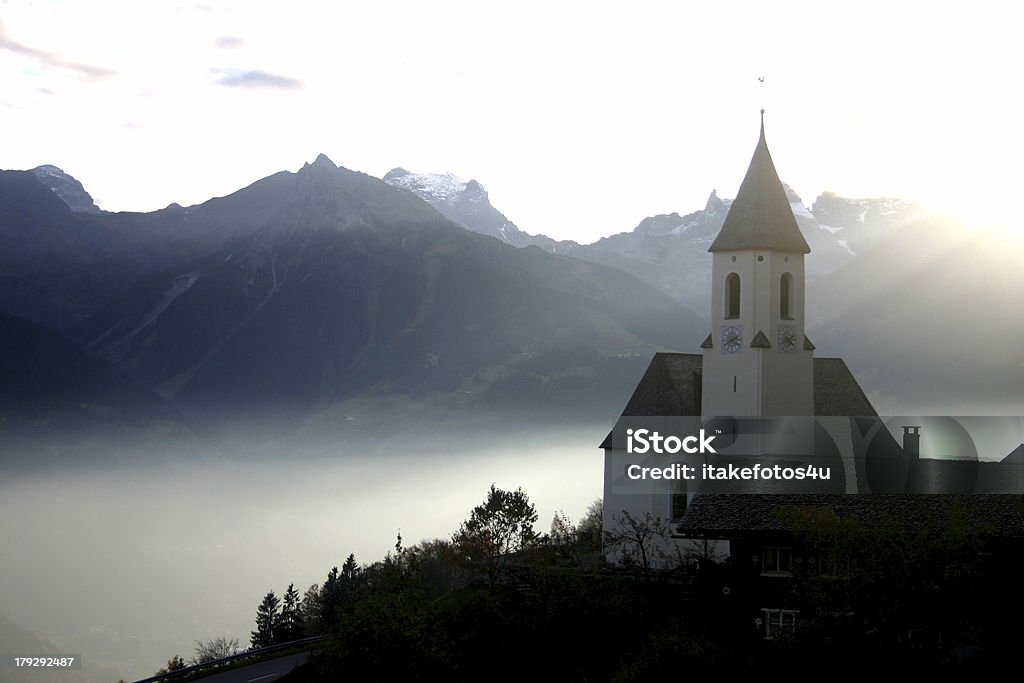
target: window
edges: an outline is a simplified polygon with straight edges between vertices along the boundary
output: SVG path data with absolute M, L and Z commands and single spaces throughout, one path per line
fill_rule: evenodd
M 791 304 L 792 288 L 792 275 L 788 272 L 781 275 L 780 286 L 780 301 L 779 306 L 780 314 L 780 318 L 786 320 L 791 320 L 792 316 L 791 312 L 792 308 Z
M 793 553 L 791 547 L 764 547 L 761 557 L 762 559 L 762 570 L 761 574 L 767 576 L 792 576 Z
M 808 560 L 811 571 L 816 572 L 819 576 L 826 577 L 850 577 L 850 566 L 849 557 L 841 554 L 833 548 L 824 548 L 815 556 L 811 556 Z
M 792 631 L 795 627 L 795 620 L 799 610 L 783 609 L 761 608 L 762 616 L 756 619 L 755 622 L 765 639 L 772 639 L 781 635 L 786 632 Z
M 730 273 L 726 279 L 726 296 L 725 319 L 734 319 L 740 317 L 740 279 L 738 273 Z

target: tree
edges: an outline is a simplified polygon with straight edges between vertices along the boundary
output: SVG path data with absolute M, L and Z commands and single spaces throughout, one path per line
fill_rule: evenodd
M 453 543 L 465 562 L 484 567 L 491 586 L 506 571 L 510 556 L 536 546 L 541 536 L 532 528 L 538 517 L 535 507 L 520 487 L 511 492 L 499 489 L 492 483 L 485 502 L 471 510 L 470 516 L 453 536 Z
M 620 553 L 623 566 L 638 566 L 645 575 L 656 565 L 669 558 L 664 549 L 668 544 L 669 532 L 668 528 L 661 518 L 653 516 L 647 511 L 642 518 L 636 518 L 624 510 L 614 517 L 615 527 L 605 533 L 605 544 L 609 549 Z
M 340 571 L 336 566 L 331 569 L 320 591 L 320 623 L 322 627 L 335 624 L 338 620 L 338 612 L 341 607 L 352 600 L 358 587 L 363 583 L 363 571 L 355 560 L 354 554 L 350 554 L 346 559 Z
M 224 636 L 219 636 L 207 641 L 196 641 L 195 653 L 189 662 L 193 665 L 196 665 L 218 660 L 238 654 L 241 650 L 239 642 L 237 638 L 228 638 Z
M 253 648 L 267 647 L 274 644 L 274 634 L 278 627 L 280 616 L 280 600 L 272 590 L 266 594 L 258 608 L 256 618 L 256 630 L 251 632 L 251 644 Z
M 359 573 L 359 567 L 354 557 L 354 554 L 350 553 L 350 554 L 345 561 L 342 568 L 341 575 L 350 583 L 355 581 Z
M 337 623 L 338 617 L 337 613 L 341 603 L 341 596 L 342 590 L 340 577 L 338 567 L 334 566 L 329 572 L 320 592 L 320 613 L 319 617 L 320 623 L 324 626 L 330 626 Z
M 278 626 L 274 633 L 274 640 L 278 643 L 286 643 L 301 637 L 300 618 L 299 612 L 300 602 L 300 596 L 293 583 L 288 586 L 282 598 L 281 610 L 278 621 Z
M 435 539 L 423 541 L 409 549 L 408 553 L 412 558 L 410 562 L 413 574 L 422 585 L 434 591 L 440 595 L 464 584 L 462 570 L 456 559 L 456 553 L 448 540 Z
M 299 606 L 299 624 L 302 632 L 308 635 L 313 634 L 317 634 L 321 632 L 321 616 L 323 609 L 323 602 L 321 592 L 320 584 L 312 584 L 305 593 Z
M 550 530 L 550 534 L 551 542 L 556 545 L 563 546 L 576 543 L 577 532 L 577 528 L 563 511 L 556 511 L 552 520 Z
M 890 513 L 879 513 L 868 520 L 822 507 L 783 508 L 776 512 L 785 525 L 795 530 L 808 560 L 795 567 L 793 591 L 802 603 L 801 619 L 807 626 L 800 636 L 809 640 L 849 638 L 850 631 L 871 638 L 876 645 L 896 646 L 912 631 L 943 644 L 943 651 L 978 646 L 999 642 L 1003 635 L 1006 605 L 1019 603 L 1020 592 L 1014 582 L 993 580 L 991 536 L 994 528 L 964 505 L 960 496 L 936 500 L 912 522 Z
M 603 500 L 599 498 L 593 501 L 588 507 L 577 527 L 577 533 L 580 543 L 591 548 L 600 548 L 603 529 Z
M 179 655 L 175 655 L 168 660 L 166 667 L 162 668 L 156 672 L 156 675 L 163 675 L 185 668 L 186 664 L 182 657 Z

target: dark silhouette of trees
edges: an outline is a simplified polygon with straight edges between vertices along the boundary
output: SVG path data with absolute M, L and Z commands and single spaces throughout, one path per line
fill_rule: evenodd
M 155 675 L 162 675 L 185 668 L 186 664 L 183 658 L 179 655 L 173 655 L 167 662 L 166 666 L 157 671 Z
M 253 648 L 266 647 L 275 644 L 275 632 L 277 631 L 280 619 L 280 600 L 272 590 L 266 594 L 257 610 L 256 621 L 256 630 L 251 632 L 251 644 Z
M 600 545 L 584 550 L 584 536 L 601 530 L 603 514 L 599 500 L 592 503 L 577 529 L 561 511 L 552 522 L 551 543 L 544 543 L 533 528 L 538 514 L 522 490 L 504 491 L 492 485 L 484 502 L 474 508 L 450 540 L 428 541 L 406 548 L 400 539 L 384 559 L 361 567 L 351 555 L 299 600 L 292 585 L 284 595 L 308 633 L 324 633 L 304 680 L 537 680 L 644 681 L 685 672 L 711 680 L 749 679 L 796 661 L 814 671 L 827 671 L 839 661 L 851 671 L 870 674 L 891 661 L 916 673 L 985 672 L 1013 656 L 1018 631 L 1005 628 L 1006 605 L 1021 603 L 1015 564 L 995 559 L 1008 551 L 1019 562 L 1020 544 L 991 543 L 990 531 L 957 506 L 915 525 L 899 519 L 874 518 L 869 525 L 822 509 L 799 508 L 782 515 L 795 558 L 791 576 L 765 579 L 750 552 L 720 562 L 707 555 L 698 563 L 673 551 L 679 544 L 665 544 L 668 525 L 654 516 L 617 515 L 604 539 L 607 550 L 621 557 L 628 567 L 604 568 Z M 792 628 L 767 641 L 755 625 L 763 607 L 791 607 L 799 616 Z M 258 610 L 256 636 L 267 622 L 281 630 L 287 608 L 270 592 Z M 528 655 L 553 647 L 570 655 L 539 660 Z M 673 567 L 684 558 L 691 560 L 684 571 L 653 571 Z
M 299 623 L 302 630 L 305 635 L 315 635 L 321 633 L 322 629 L 321 617 L 323 610 L 323 602 L 320 584 L 312 584 L 306 591 L 303 596 L 299 608 Z
M 598 498 L 590 504 L 577 526 L 577 536 L 579 543 L 588 548 L 595 549 L 599 549 L 601 546 L 603 531 L 603 499 Z
M 566 545 L 575 544 L 577 537 L 577 528 L 563 511 L 555 511 L 551 524 L 549 536 L 551 543 L 562 546 Z
M 241 651 L 240 644 L 237 638 L 228 638 L 225 636 L 220 636 L 204 641 L 197 641 L 194 655 L 190 661 L 190 665 L 196 665 L 218 660 L 237 654 Z
M 285 643 L 302 637 L 302 632 L 300 618 L 300 595 L 293 583 L 288 586 L 281 600 L 281 610 L 279 615 L 277 627 L 274 632 L 274 642 L 279 643 Z
M 651 569 L 669 559 L 665 551 L 669 528 L 662 519 L 645 512 L 644 517 L 635 517 L 625 510 L 614 517 L 615 526 L 605 533 L 605 547 L 618 554 L 623 565 L 638 567 L 644 575 L 648 575 Z
M 492 483 L 485 501 L 471 511 L 470 516 L 453 536 L 452 544 L 466 563 L 484 568 L 489 585 L 493 585 L 506 571 L 511 556 L 537 546 L 541 537 L 533 527 L 539 517 L 535 508 L 521 488 L 510 492 L 499 489 Z
M 363 574 L 362 569 L 355 560 L 354 554 L 349 554 L 340 570 L 334 566 L 329 573 L 325 582 L 320 590 L 319 597 L 320 610 L 319 617 L 321 628 L 326 628 L 338 623 L 338 611 L 350 601 L 363 583 Z

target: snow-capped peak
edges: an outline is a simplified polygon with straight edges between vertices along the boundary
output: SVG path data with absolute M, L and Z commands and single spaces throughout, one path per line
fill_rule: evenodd
M 422 197 L 428 196 L 435 201 L 450 203 L 454 203 L 466 189 L 468 182 L 451 173 L 435 174 L 423 174 L 413 173 L 401 168 L 395 168 L 388 172 L 383 178 L 385 182 L 393 186 L 410 190 Z
M 67 177 L 67 174 L 63 170 L 56 166 L 47 164 L 48 165 L 41 165 L 31 170 L 35 173 L 37 177 L 43 176 L 50 177 Z
M 812 220 L 814 217 L 810 210 L 801 202 L 791 202 L 790 205 L 793 212 L 795 216 L 803 216 Z

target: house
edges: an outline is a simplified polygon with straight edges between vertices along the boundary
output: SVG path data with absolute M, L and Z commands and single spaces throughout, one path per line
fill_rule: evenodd
M 796 566 L 823 568 L 829 563 L 801 545 L 809 511 L 823 511 L 868 529 L 885 528 L 898 535 L 940 524 L 955 512 L 995 539 L 1016 539 L 1007 557 L 1019 558 L 1024 529 L 1021 503 L 1024 486 L 1024 445 L 998 463 L 974 459 L 929 460 L 920 458 L 921 424 L 894 423 L 879 416 L 842 358 L 815 358 L 815 346 L 806 335 L 804 257 L 811 251 L 800 232 L 766 144 L 762 111 L 760 136 L 749 167 L 722 228 L 708 250 L 712 254 L 711 329 L 699 353 L 656 353 L 604 443 L 604 528 L 614 536 L 637 539 L 636 527 L 646 527 L 644 559 L 669 566 L 687 555 L 729 562 L 732 578 L 759 608 L 758 624 L 766 638 L 794 624 L 799 606 L 787 603 L 784 579 L 792 577 Z M 629 544 L 618 543 L 606 548 L 606 559 L 613 564 L 631 560 Z

